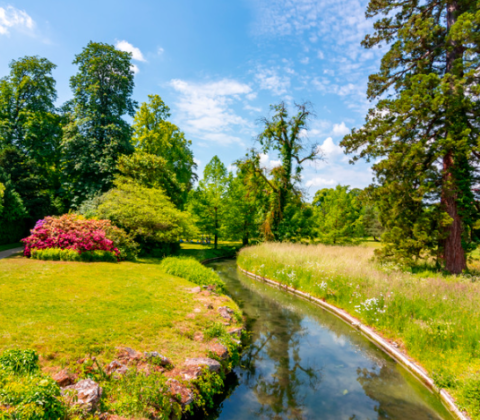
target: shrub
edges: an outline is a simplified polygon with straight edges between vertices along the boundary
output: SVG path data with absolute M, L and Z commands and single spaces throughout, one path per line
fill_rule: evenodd
M 167 273 L 173 275 L 184 278 L 198 285 L 214 285 L 221 291 L 223 291 L 225 287 L 225 283 L 220 278 L 212 269 L 206 267 L 193 258 L 187 257 L 168 257 L 163 260 L 160 265 L 163 270 Z
M 35 351 L 31 350 L 23 350 L 13 349 L 3 352 L 0 356 L 0 369 L 11 372 L 21 374 L 36 372 L 39 368 L 38 362 L 39 358 Z
M 42 260 L 80 262 L 117 262 L 117 255 L 113 252 L 99 250 L 91 251 L 86 251 L 81 253 L 72 249 L 48 248 L 50 249 L 33 249 L 31 253 L 32 258 Z

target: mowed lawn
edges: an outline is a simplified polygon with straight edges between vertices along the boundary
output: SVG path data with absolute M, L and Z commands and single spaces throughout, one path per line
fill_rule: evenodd
M 183 279 L 165 274 L 157 264 L 139 263 L 80 263 L 40 261 L 19 257 L 0 260 L 0 351 L 11 348 L 29 348 L 39 351 L 43 365 L 65 366 L 88 355 L 98 355 L 107 362 L 117 353 L 116 347 L 126 346 L 142 351 L 158 351 L 171 359 L 175 365 L 187 358 L 206 354 L 203 344 L 193 340 L 193 334 L 222 319 L 216 311 L 208 311 L 189 290 L 197 285 Z M 228 297 L 221 297 L 223 304 L 238 309 Z

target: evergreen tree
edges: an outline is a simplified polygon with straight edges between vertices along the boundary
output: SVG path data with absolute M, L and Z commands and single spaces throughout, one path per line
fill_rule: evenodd
M 366 11 L 367 17 L 379 17 L 374 25 L 375 31 L 362 42 L 367 49 L 389 43 L 389 49 L 382 59 L 380 71 L 369 78 L 368 96 L 371 100 L 378 99 L 377 106 L 369 111 L 364 126 L 345 138 L 342 143 L 348 153 L 356 153 L 355 159 L 364 158 L 377 160 L 372 169 L 377 177 L 373 195 L 381 214 L 382 224 L 388 229 L 383 238 L 385 245 L 382 255 L 410 262 L 431 255 L 438 256 L 451 273 L 461 273 L 466 267 L 466 254 L 476 247 L 477 241 L 472 228 L 480 215 L 473 186 L 478 182 L 480 157 L 479 143 L 480 91 L 479 77 L 480 45 L 478 38 L 480 19 L 477 2 L 454 0 L 408 0 L 400 2 L 396 0 L 371 0 Z
M 73 205 L 77 206 L 84 200 L 110 188 L 116 171 L 119 155 L 133 153 L 131 141 L 132 129 L 123 118 L 126 114 L 133 117 L 137 103 L 131 99 L 134 86 L 134 75 L 131 65 L 131 54 L 117 50 L 112 45 L 90 42 L 72 63 L 79 66 L 79 72 L 71 78 L 70 83 L 74 96 L 69 108 L 73 110 L 69 122 L 64 130 L 63 147 L 63 186 Z
M 381 224 L 378 210 L 375 206 L 371 205 L 367 205 L 364 207 L 363 220 L 363 224 L 366 235 L 373 237 L 374 241 L 378 241 L 377 237 L 378 238 L 383 234 L 384 230 L 383 226 Z

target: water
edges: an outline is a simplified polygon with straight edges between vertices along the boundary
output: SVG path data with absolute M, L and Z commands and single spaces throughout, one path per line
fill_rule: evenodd
M 397 419 L 406 420 L 453 420 L 437 396 L 431 393 L 397 363 L 371 343 L 358 332 L 320 307 L 267 285 L 248 278 L 237 272 L 235 262 L 230 260 L 211 264 L 227 284 L 228 292 L 239 305 L 248 318 L 248 327 L 251 334 L 250 347 L 244 352 L 241 363 L 228 378 L 229 388 L 217 410 L 209 419 L 242 420 L 246 419 L 351 420 Z

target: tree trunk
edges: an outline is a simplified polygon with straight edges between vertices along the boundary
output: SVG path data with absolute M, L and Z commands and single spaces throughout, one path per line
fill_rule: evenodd
M 454 175 L 455 158 L 452 149 L 448 150 L 443 158 L 443 184 L 441 200 L 442 206 L 452 219 L 452 223 L 446 229 L 446 238 L 444 242 L 443 257 L 446 270 L 454 274 L 459 274 L 466 269 L 466 259 L 465 252 L 462 246 L 462 219 L 459 213 L 457 203 L 459 199 L 457 181 Z M 452 74 L 455 72 L 454 64 L 457 59 L 461 58 L 462 52 L 462 46 L 458 45 L 455 41 L 451 41 L 447 47 L 446 62 L 446 72 Z M 457 0 L 451 0 L 447 2 L 447 29 L 448 33 L 455 22 L 458 9 L 458 5 Z M 455 113 L 447 110 L 447 134 L 455 138 L 455 134 L 451 128 L 455 121 L 448 121 L 450 115 L 451 119 Z M 455 101 L 453 97 L 457 94 L 454 90 L 456 87 L 452 86 L 450 91 L 452 106 Z

